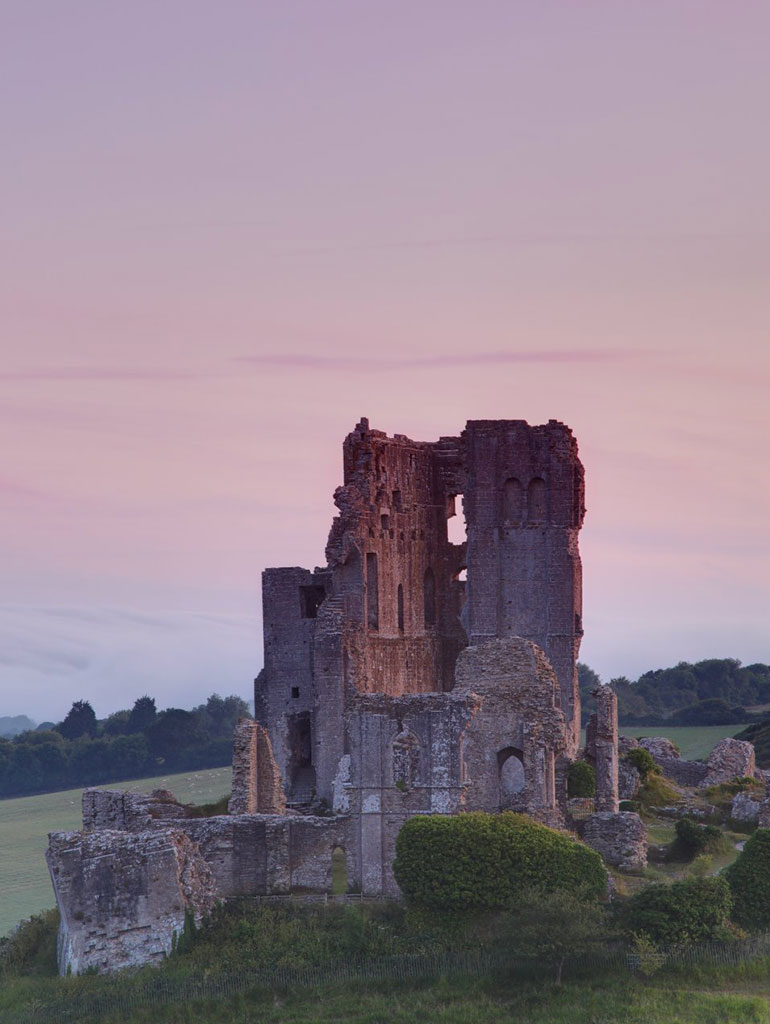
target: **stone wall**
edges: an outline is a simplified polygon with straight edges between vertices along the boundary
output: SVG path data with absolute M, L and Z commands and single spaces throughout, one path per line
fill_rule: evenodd
M 159 960 L 170 952 L 174 932 L 179 933 L 184 925 L 186 912 L 191 912 L 197 922 L 214 907 L 215 889 L 212 874 L 196 844 L 181 831 L 167 828 L 157 831 L 127 832 L 109 829 L 72 833 L 53 833 L 50 838 L 47 860 L 61 916 L 58 947 L 60 973 L 79 973 L 91 968 L 108 972 Z
M 607 863 L 628 871 L 642 871 L 647 864 L 647 830 L 638 814 L 631 812 L 598 812 L 587 819 L 583 829 L 582 837 L 585 842 L 599 853 Z

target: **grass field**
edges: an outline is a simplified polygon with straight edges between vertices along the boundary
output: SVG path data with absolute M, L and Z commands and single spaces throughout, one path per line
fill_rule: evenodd
M 0 801 L 0 935 L 4 935 L 21 919 L 55 905 L 51 884 L 44 856 L 48 832 L 75 830 L 81 826 L 81 789 Z M 169 788 L 182 802 L 203 804 L 223 796 L 230 790 L 231 772 L 228 767 L 107 785 L 99 788 L 127 790 L 137 792 L 149 791 L 155 788 Z
M 655 727 L 619 726 L 620 734 L 636 737 L 651 736 L 665 736 L 678 745 L 682 758 L 690 760 L 704 759 L 721 739 L 734 736 L 744 729 L 746 725 L 734 725 L 713 726 L 671 727 L 659 726 Z

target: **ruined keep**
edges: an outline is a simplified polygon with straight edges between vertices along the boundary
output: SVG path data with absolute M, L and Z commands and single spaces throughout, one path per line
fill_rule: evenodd
M 200 918 L 214 898 L 330 891 L 332 851 L 344 850 L 349 891 L 374 896 L 399 896 L 392 869 L 397 833 L 409 815 L 516 809 L 557 828 L 568 822 L 567 768 L 578 752 L 580 717 L 576 664 L 582 632 L 581 567 L 577 538 L 584 518 L 584 476 L 574 436 L 561 422 L 532 427 L 523 421 L 469 421 L 461 435 L 425 443 L 371 429 L 363 418 L 343 443 L 344 479 L 334 496 L 339 513 L 331 525 L 324 568 L 275 568 L 263 573 L 264 668 L 255 681 L 255 720 L 241 720 L 234 739 L 233 790 L 228 816 L 194 818 L 167 793 L 138 798 L 119 793 L 84 794 L 84 832 L 52 835 L 48 861 L 62 915 L 60 965 L 107 967 L 162 956 L 187 911 Z M 595 843 L 608 842 L 620 825 L 615 695 L 601 688 L 585 754 L 597 767 Z M 464 514 L 467 536 L 460 543 L 450 540 L 449 523 Z M 136 881 L 133 901 L 114 881 L 118 868 Z

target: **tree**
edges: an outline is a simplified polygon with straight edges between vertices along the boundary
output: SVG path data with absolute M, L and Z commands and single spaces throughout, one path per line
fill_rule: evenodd
M 521 955 L 533 956 L 552 964 L 555 970 L 555 985 L 561 985 L 563 968 L 567 957 L 589 953 L 604 945 L 608 937 L 607 915 L 603 906 L 582 890 L 556 890 L 548 893 L 532 888 L 521 894 L 510 914 L 506 937 L 513 951 Z
M 95 714 L 89 702 L 81 700 L 73 703 L 71 708 L 64 720 L 57 726 L 57 730 L 63 736 L 68 739 L 74 740 L 84 735 L 95 737 L 97 730 L 97 723 Z
M 152 697 L 145 695 L 136 700 L 129 715 L 127 729 L 128 733 L 144 732 L 155 722 L 157 713 L 155 701 Z

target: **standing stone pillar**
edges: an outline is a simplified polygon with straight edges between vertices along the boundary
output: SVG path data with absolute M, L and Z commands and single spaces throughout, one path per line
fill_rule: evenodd
M 280 773 L 272 753 L 272 748 L 267 731 L 253 719 L 243 718 L 238 721 L 234 735 L 232 781 L 232 793 L 228 807 L 229 814 L 254 814 L 258 813 L 281 814 L 286 809 Z
M 593 756 L 596 774 L 596 811 L 604 811 L 617 812 L 619 808 L 618 791 L 618 739 L 617 716 L 617 696 L 610 686 L 602 685 L 592 692 L 596 702 L 596 712 L 591 717 L 591 727 L 587 732 L 587 739 L 593 749 L 588 754 Z

